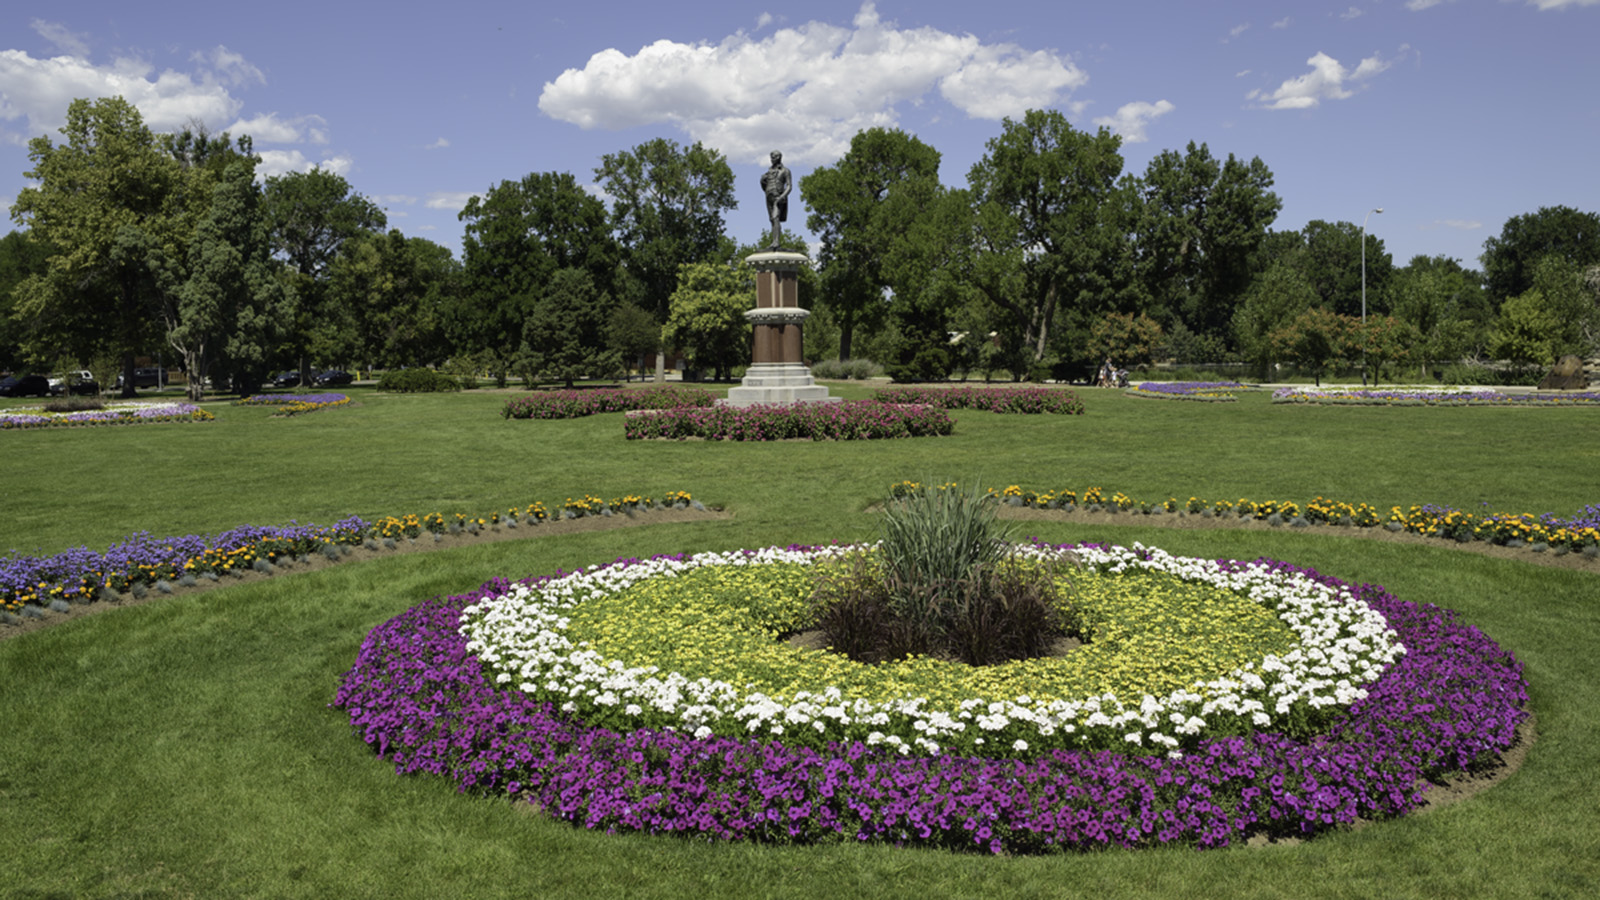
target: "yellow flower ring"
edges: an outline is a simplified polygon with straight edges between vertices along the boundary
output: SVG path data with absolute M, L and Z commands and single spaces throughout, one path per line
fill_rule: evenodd
M 1335 712 L 1366 696 L 1365 688 L 1405 651 L 1383 618 L 1344 588 L 1333 588 L 1296 573 L 1172 556 L 1154 548 L 1084 547 L 1066 550 L 1038 545 L 1016 549 L 1025 562 L 1058 567 L 1069 551 L 1083 563 L 1065 576 L 1089 642 L 1068 654 L 980 668 L 922 657 L 872 667 L 782 640 L 805 626 L 814 567 L 855 548 L 773 548 L 595 567 L 534 585 L 520 585 L 464 609 L 460 629 L 491 682 L 548 702 L 592 725 L 626 732 L 641 729 L 675 730 L 696 736 L 777 738 L 787 745 L 820 747 L 856 742 L 914 756 L 1034 757 L 1052 750 L 1118 750 L 1136 753 L 1181 753 L 1205 739 L 1270 729 L 1300 738 L 1316 733 Z

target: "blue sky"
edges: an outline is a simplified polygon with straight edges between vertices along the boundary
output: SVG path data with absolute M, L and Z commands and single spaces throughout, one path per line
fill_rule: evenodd
M 307 3 L 296 0 L 234 8 L 214 3 L 55 2 L 10 6 L 0 17 L 0 204 L 7 207 L 26 183 L 26 139 L 56 132 L 73 97 L 122 94 L 160 131 L 199 121 L 214 131 L 252 134 L 269 174 L 321 164 L 385 207 L 392 226 L 460 250 L 458 211 L 469 195 L 535 171 L 567 171 L 588 183 L 601 157 L 659 136 L 718 147 L 735 170 L 740 208 L 729 215 L 729 232 L 740 241 L 755 241 L 766 224 L 757 182 L 769 150 L 781 149 L 797 177 L 836 160 L 859 127 L 902 127 L 942 152 L 942 179 L 959 187 L 1004 118 L 1034 107 L 1061 109 L 1078 129 L 1108 126 L 1124 136 L 1125 172 L 1141 173 L 1154 153 L 1204 141 L 1216 156 L 1260 157 L 1273 171 L 1283 208 L 1274 227 L 1293 230 L 1319 218 L 1367 223 L 1401 265 L 1416 254 L 1447 254 L 1475 267 L 1484 242 L 1510 217 L 1553 204 L 1600 210 L 1600 0 L 1364 0 L 1337 2 L 1033 2 L 1029 0 L 813 0 L 802 5 L 704 0 L 694 3 Z

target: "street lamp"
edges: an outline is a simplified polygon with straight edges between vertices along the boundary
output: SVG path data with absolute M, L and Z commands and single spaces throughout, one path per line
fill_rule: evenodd
M 1372 213 L 1383 214 L 1383 208 L 1379 207 L 1370 210 L 1364 217 L 1361 230 L 1361 275 L 1362 307 L 1361 320 L 1363 328 L 1363 361 L 1362 370 L 1363 386 L 1366 386 L 1366 355 L 1365 351 L 1366 339 L 1365 329 L 1367 316 L 1366 291 L 1365 240 L 1365 232 L 1367 221 Z

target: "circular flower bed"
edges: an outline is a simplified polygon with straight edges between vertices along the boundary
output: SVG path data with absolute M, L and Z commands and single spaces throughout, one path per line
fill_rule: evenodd
M 1172 843 L 1221 846 L 1255 833 L 1306 835 L 1368 817 L 1399 814 L 1419 802 L 1429 777 L 1485 763 L 1511 744 L 1526 698 L 1519 662 L 1449 611 L 1402 602 L 1375 585 L 1355 586 L 1279 562 L 1178 563 L 1235 577 L 1245 593 L 1267 584 L 1295 586 L 1279 595 L 1331 597 L 1326 624 L 1298 632 L 1303 655 L 1341 643 L 1317 644 L 1324 629 L 1365 620 L 1363 609 L 1383 619 L 1387 638 L 1368 658 L 1382 673 L 1332 706 L 1311 707 L 1314 691 L 1269 714 L 1270 725 L 1195 737 L 1178 750 L 1053 749 L 1006 758 L 847 739 L 813 745 L 769 736 L 722 736 L 709 726 L 613 728 L 516 689 L 497 686 L 505 663 L 485 664 L 464 632 L 501 598 L 543 592 L 583 599 L 596 572 L 645 575 L 653 566 L 630 560 L 571 576 L 490 583 L 471 594 L 423 603 L 373 631 L 335 698 L 361 736 L 401 771 L 445 774 L 465 790 L 506 793 L 588 828 L 782 841 L 867 840 L 1016 852 Z M 1160 551 L 1076 548 L 1108 571 L 1165 566 Z M 621 703 L 627 665 L 607 659 L 616 683 L 598 682 L 593 697 L 612 690 L 620 714 L 648 719 L 643 703 Z M 526 621 L 533 646 L 553 645 L 559 609 Z M 1315 732 L 1296 734 L 1293 709 L 1325 708 L 1327 718 Z M 1313 682 L 1336 674 L 1327 658 L 1315 661 L 1304 677 Z M 839 720 L 823 709 L 817 720 Z

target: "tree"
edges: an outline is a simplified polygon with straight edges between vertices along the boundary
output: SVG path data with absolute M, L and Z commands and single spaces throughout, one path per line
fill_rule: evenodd
M 124 376 L 124 396 L 133 396 L 134 355 L 155 342 L 159 290 L 149 265 L 152 249 L 181 245 L 171 204 L 180 174 L 178 162 L 163 151 L 135 107 L 118 97 L 74 101 L 69 106 L 60 146 L 44 135 L 28 142 L 32 169 L 23 174 L 37 183 L 21 190 L 12 208 L 12 219 L 56 250 L 46 272 L 28 277 L 16 289 L 14 314 L 32 322 L 26 341 L 32 357 L 55 357 L 62 353 L 83 361 L 104 352 L 119 355 Z
M 695 368 L 714 370 L 716 380 L 728 379 L 733 366 L 748 363 L 752 330 L 743 313 L 755 307 L 755 280 L 748 270 L 718 263 L 690 263 L 681 267 L 678 286 L 671 296 L 669 316 L 662 332 L 662 344 L 687 352 Z
M 560 381 L 570 388 L 580 378 L 610 378 L 622 372 L 621 356 L 607 341 L 607 327 L 615 307 L 610 295 L 599 292 L 587 270 L 564 267 L 555 273 L 524 326 L 523 352 L 518 361 L 519 372 L 528 385 L 544 381 Z
M 311 346 L 319 340 L 318 333 L 335 327 L 336 316 L 326 305 L 328 271 L 347 241 L 364 234 L 382 233 L 388 223 L 382 210 L 362 194 L 356 193 L 342 176 L 318 167 L 306 172 L 292 172 L 265 180 L 263 207 L 271 226 L 273 249 L 297 274 L 298 315 L 292 331 L 292 341 L 298 348 L 303 383 L 310 380 Z M 319 339 L 326 343 L 329 337 L 325 334 Z
M 0 239 L 0 369 L 11 370 L 24 364 L 23 345 L 30 327 L 28 320 L 14 315 L 16 302 L 15 289 L 28 278 L 45 274 L 53 250 L 47 245 L 35 239 L 32 233 L 26 230 L 13 230 Z
M 1580 268 L 1600 265 L 1600 215 L 1563 206 L 1542 207 L 1536 212 L 1513 217 L 1506 222 L 1499 236 L 1486 239 L 1481 259 L 1488 293 L 1497 306 L 1510 298 L 1521 295 L 1533 287 L 1534 266 L 1541 258 L 1553 255 Z
M 1392 294 L 1394 315 L 1415 329 L 1418 336 L 1417 353 L 1419 365 L 1425 367 L 1430 361 L 1459 359 L 1486 330 L 1493 318 L 1478 273 L 1463 268 L 1458 261 L 1444 256 L 1431 257 L 1418 255 L 1396 273 Z
M 494 360 L 496 382 L 503 387 L 512 361 L 519 353 L 524 337 L 524 327 L 556 273 L 563 269 L 582 270 L 598 292 L 616 297 L 620 251 L 612 235 L 605 205 L 582 188 L 569 172 L 530 173 L 519 181 L 502 181 L 482 195 L 471 198 L 458 217 L 464 224 L 461 292 L 447 313 L 447 329 L 457 352 Z
M 1296 268 L 1286 262 L 1276 262 L 1252 282 L 1233 318 L 1232 325 L 1242 355 L 1257 366 L 1262 380 L 1270 380 L 1274 364 L 1282 358 L 1280 349 L 1272 339 L 1273 334 L 1295 319 L 1299 314 L 1316 304 L 1317 298 L 1315 292 Z
M 1365 278 L 1363 282 L 1362 230 L 1357 224 L 1343 221 L 1332 223 L 1314 219 L 1304 228 L 1304 251 L 1295 257 L 1305 279 L 1318 295 L 1318 304 L 1342 315 L 1360 317 L 1363 310 L 1363 283 L 1365 290 L 1367 313 L 1385 313 L 1391 309 L 1389 285 L 1394 270 L 1391 256 L 1383 248 L 1383 241 L 1369 232 L 1365 234 Z
M 457 282 L 459 267 L 448 249 L 423 238 L 408 238 L 396 228 L 383 235 L 360 235 L 348 242 L 329 268 L 327 291 L 329 323 L 320 333 L 325 338 L 312 346 L 319 358 L 385 367 L 425 365 L 441 362 L 444 355 L 441 314 Z
M 1001 135 L 988 141 L 986 154 L 969 172 L 968 181 L 988 250 L 1019 261 L 1027 282 L 1024 293 L 991 292 L 988 299 L 1006 309 L 1020 326 L 1024 342 L 1032 347 L 1034 361 L 1043 358 L 1059 308 L 1076 313 L 1085 331 L 1089 317 L 1116 307 L 1128 285 L 1119 275 L 1119 266 L 1131 264 L 1126 224 L 1109 213 L 1128 205 L 1115 195 L 1123 163 L 1119 138 L 1103 127 L 1094 135 L 1074 130 L 1060 111 L 1029 110 L 1020 121 L 1003 120 Z
M 727 256 L 723 213 L 738 207 L 733 194 L 734 174 L 722 154 L 697 142 L 686 149 L 667 139 L 657 138 L 624 152 L 605 155 L 594 175 L 612 201 L 611 224 L 624 250 L 624 268 L 630 282 L 624 294 L 665 322 L 682 266 Z M 658 379 L 664 361 L 658 354 Z
M 1190 143 L 1183 154 L 1168 150 L 1156 155 L 1136 184 L 1139 200 L 1134 239 L 1139 277 L 1156 310 L 1185 323 L 1187 328 L 1202 335 L 1225 331 L 1237 302 L 1253 275 L 1253 261 L 1282 205 L 1272 188 L 1273 174 L 1258 157 L 1244 163 L 1230 154 L 1225 162 L 1216 161 L 1206 145 Z
M 1345 357 L 1349 352 L 1352 336 L 1360 332 L 1361 326 L 1358 320 L 1339 315 L 1323 307 L 1313 307 L 1303 311 L 1286 325 L 1272 332 L 1268 339 L 1273 343 L 1275 354 L 1292 362 L 1300 369 L 1313 374 L 1315 383 L 1320 387 L 1320 376 L 1333 361 Z
M 1352 343 L 1351 351 L 1360 350 L 1365 366 L 1370 366 L 1372 383 L 1375 387 L 1380 381 L 1383 368 L 1392 363 L 1398 366 L 1411 358 L 1419 336 L 1409 324 L 1389 316 L 1370 316 L 1364 328 L 1358 324 Z
M 617 351 L 626 371 L 631 372 L 636 366 L 642 370 L 644 358 L 657 352 L 661 345 L 661 324 L 649 313 L 631 302 L 624 302 L 616 306 L 611 315 L 609 326 L 609 345 Z
M 855 329 L 864 324 L 872 324 L 883 309 L 882 299 L 887 286 L 881 265 L 890 244 L 902 236 L 910 223 L 901 218 L 911 207 L 889 203 L 890 195 L 912 181 L 937 184 L 940 153 L 913 136 L 897 129 L 873 128 L 856 133 L 847 152 L 834 167 L 820 167 L 800 180 L 800 189 L 810 213 L 806 223 L 823 244 L 818 258 L 823 275 L 822 296 L 840 330 L 840 359 L 851 358 Z
M 239 160 L 230 164 L 212 190 L 208 212 L 192 232 L 181 266 L 163 267 L 172 282 L 164 292 L 162 311 L 168 343 L 182 356 L 188 376 L 188 396 L 196 402 L 203 397 L 205 376 L 219 358 L 232 368 L 235 390 L 246 390 L 257 381 L 293 320 L 294 297 L 272 256 L 268 224 L 260 208 L 261 193 L 254 180 L 254 160 Z
M 1094 359 L 1109 359 L 1126 368 L 1136 368 L 1151 365 L 1161 343 L 1162 331 L 1160 324 L 1145 314 L 1108 313 L 1097 319 L 1091 331 L 1088 349 Z

